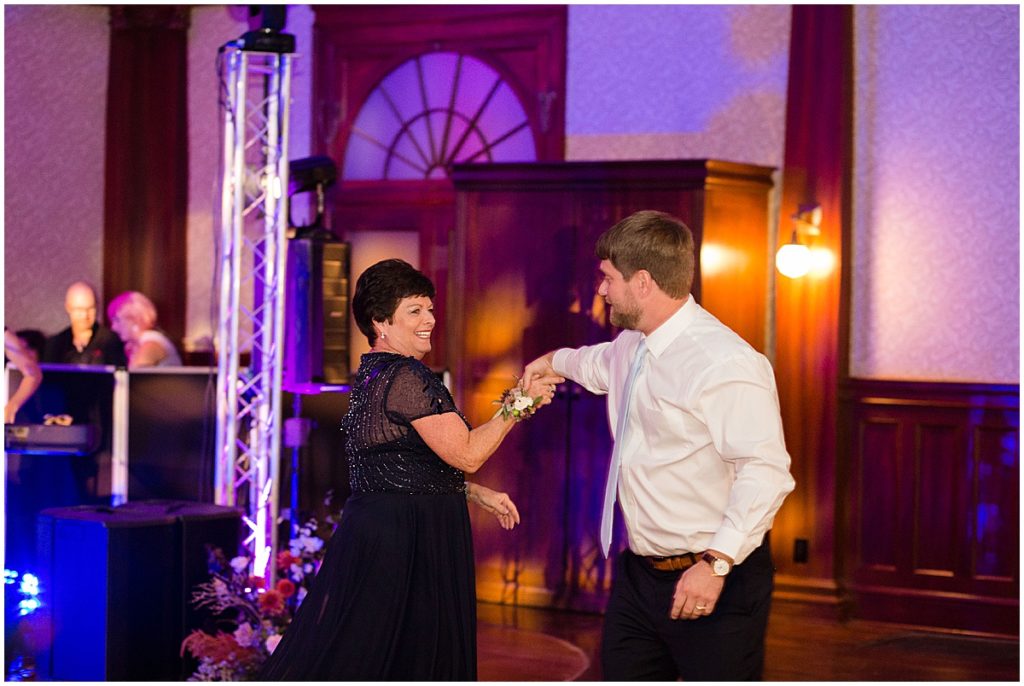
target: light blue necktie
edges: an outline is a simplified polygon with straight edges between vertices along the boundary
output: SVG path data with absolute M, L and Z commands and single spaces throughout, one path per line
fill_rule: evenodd
M 621 460 L 621 452 L 625 443 L 626 436 L 627 418 L 631 407 L 633 390 L 644 357 L 647 350 L 645 342 L 642 338 L 635 353 L 625 385 L 625 392 L 620 407 L 612 457 L 607 480 L 601 524 L 600 538 L 603 554 L 607 558 L 609 554 L 612 537 L 612 528 L 619 472 Z

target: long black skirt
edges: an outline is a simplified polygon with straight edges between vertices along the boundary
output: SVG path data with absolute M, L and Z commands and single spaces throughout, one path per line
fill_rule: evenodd
M 283 638 L 258 675 L 257 680 L 475 680 L 477 675 L 475 578 L 470 522 L 464 494 L 422 495 L 369 493 L 352 495 L 345 503 L 342 519 L 328 545 L 323 564 Z

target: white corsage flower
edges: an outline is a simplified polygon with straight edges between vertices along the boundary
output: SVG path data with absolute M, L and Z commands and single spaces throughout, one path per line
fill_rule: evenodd
M 518 422 L 528 418 L 536 412 L 543 398 L 539 397 L 534 398 L 526 394 L 518 387 L 513 387 L 504 391 L 500 399 L 493 402 L 501 407 L 499 411 L 504 419 L 513 419 Z
M 518 396 L 515 400 L 513 405 L 514 409 L 521 411 L 533 406 L 533 399 L 527 396 Z

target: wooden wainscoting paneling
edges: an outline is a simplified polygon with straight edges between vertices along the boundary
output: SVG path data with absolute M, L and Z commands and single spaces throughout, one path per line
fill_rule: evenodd
M 885 418 L 871 418 L 862 422 L 859 428 L 860 438 L 864 453 L 872 455 L 875 459 L 862 463 L 857 474 L 858 514 L 857 533 L 870 532 L 871 538 L 866 542 L 862 537 L 858 540 L 861 564 L 870 569 L 892 572 L 896 570 L 899 547 L 895 523 L 906 518 L 906 513 L 901 511 L 898 494 L 900 479 L 896 469 L 898 461 L 901 428 L 898 422 Z M 870 497 L 870 504 L 863 502 Z
M 848 381 L 843 391 L 852 442 L 847 467 L 846 530 L 843 583 L 855 617 L 979 633 L 1015 635 L 1019 634 L 1019 386 L 853 380 Z

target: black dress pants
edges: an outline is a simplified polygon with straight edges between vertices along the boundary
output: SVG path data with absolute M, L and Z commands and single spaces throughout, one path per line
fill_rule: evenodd
M 604 679 L 611 681 L 660 681 L 682 679 L 687 681 L 760 680 L 763 668 L 765 636 L 774 579 L 774 569 L 767 540 L 730 573 L 712 614 L 696 619 L 671 619 L 669 615 L 676 584 L 684 571 L 661 571 L 651 568 L 644 559 L 627 550 L 620 555 L 604 622 L 601 652 Z

